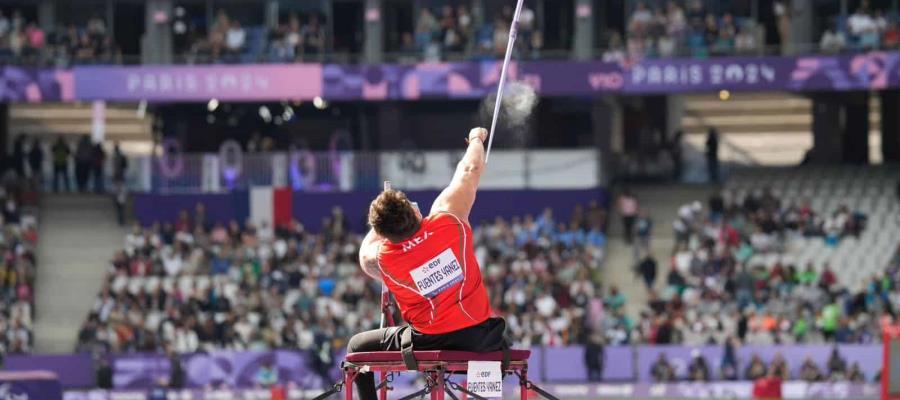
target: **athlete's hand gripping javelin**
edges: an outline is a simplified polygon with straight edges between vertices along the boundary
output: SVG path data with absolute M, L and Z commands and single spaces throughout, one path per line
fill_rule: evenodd
M 468 223 L 468 218 L 475 201 L 477 189 L 483 172 L 485 168 L 485 143 L 488 133 L 485 128 L 474 128 L 469 133 L 467 139 L 468 146 L 465 154 L 458 164 L 452 179 L 448 186 L 443 190 L 435 200 L 429 213 L 431 215 L 441 212 L 449 213 Z M 381 274 L 378 265 L 378 257 L 379 249 L 385 238 L 377 234 L 374 229 L 370 229 L 360 245 L 359 260 L 360 266 L 366 274 L 377 280 L 381 281 Z M 420 221 L 423 217 L 417 209 L 417 217 Z

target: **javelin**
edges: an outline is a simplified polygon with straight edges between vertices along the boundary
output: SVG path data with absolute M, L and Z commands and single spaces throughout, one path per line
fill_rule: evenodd
M 517 26 L 524 0 L 518 0 L 511 24 L 508 42 L 500 77 L 490 132 L 489 133 L 489 139 L 485 157 L 485 164 L 487 164 L 489 158 L 501 104 L 505 85 L 507 71 L 517 35 Z
M 390 301 L 390 293 L 382 277 L 382 294 L 381 303 L 382 311 L 381 315 L 380 328 L 384 328 L 389 326 L 393 326 L 393 316 L 388 314 L 391 312 L 389 303 Z M 383 191 L 387 191 L 392 189 L 391 181 L 384 181 Z

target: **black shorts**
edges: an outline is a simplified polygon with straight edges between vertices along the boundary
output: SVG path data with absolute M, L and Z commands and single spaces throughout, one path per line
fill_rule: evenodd
M 413 349 L 417 351 L 432 350 L 447 350 L 477 352 L 488 352 L 499 351 L 509 346 L 505 336 L 506 324 L 502 318 L 489 318 L 480 324 L 456 331 L 440 334 L 426 334 L 413 330 L 412 335 Z M 362 332 L 355 335 L 350 339 L 347 352 L 397 351 L 401 350 L 401 337 L 404 330 L 414 328 L 407 326 L 385 328 Z

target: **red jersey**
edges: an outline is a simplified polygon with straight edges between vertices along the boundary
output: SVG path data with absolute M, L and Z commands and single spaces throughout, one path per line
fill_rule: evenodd
M 384 240 L 380 246 L 378 257 L 379 267 L 384 277 L 384 281 L 395 298 L 404 319 L 419 332 L 427 334 L 438 334 L 452 332 L 482 323 L 492 315 L 487 292 L 483 284 L 479 266 L 474 254 L 471 227 L 452 214 L 440 213 L 424 218 L 418 231 L 408 240 L 398 243 Z

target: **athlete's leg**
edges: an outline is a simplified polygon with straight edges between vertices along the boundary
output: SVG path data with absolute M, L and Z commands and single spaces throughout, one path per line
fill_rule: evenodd
M 391 327 L 362 332 L 355 335 L 351 338 L 348 344 L 348 353 L 361 352 L 388 351 L 400 351 L 400 334 L 403 329 L 409 329 L 408 325 L 403 327 Z M 377 400 L 377 395 L 375 387 L 374 373 L 361 373 L 355 378 L 354 382 L 357 387 L 358 393 L 361 400 Z

